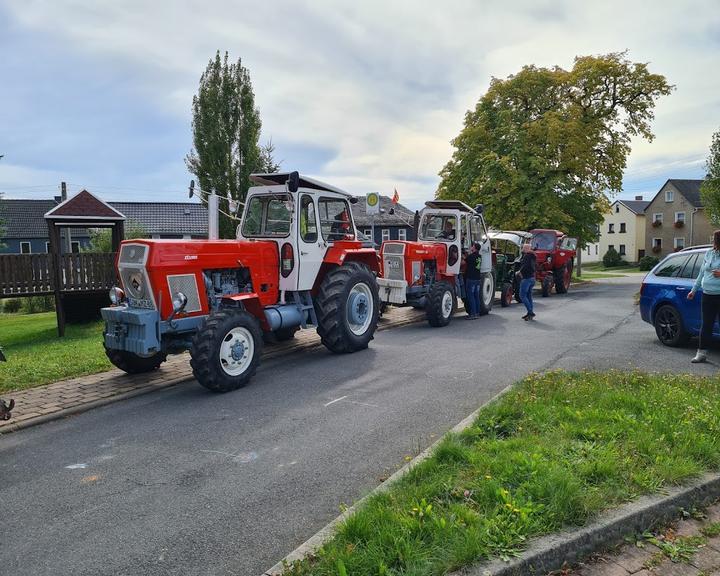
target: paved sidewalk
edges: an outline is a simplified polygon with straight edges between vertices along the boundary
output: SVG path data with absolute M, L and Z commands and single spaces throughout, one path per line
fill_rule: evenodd
M 705 517 L 701 519 L 689 519 L 678 522 L 676 526 L 663 531 L 657 538 L 666 551 L 643 539 L 640 545 L 633 543 L 625 545 L 613 554 L 606 554 L 596 557 L 574 570 L 566 570 L 552 573 L 557 576 L 701 576 L 720 575 L 720 534 L 715 534 L 720 532 L 720 503 L 716 503 L 705 511 Z M 670 553 L 685 550 L 688 557 L 671 559 Z
M 3 393 L 3 398 L 15 400 L 16 404 L 9 421 L 0 421 L 0 433 L 13 431 L 109 403 L 174 385 L 193 378 L 189 362 L 189 354 L 172 355 L 157 371 L 138 375 L 129 375 L 117 369 L 105 372 L 66 380 L 21 391 Z M 314 329 L 299 330 L 293 340 L 281 343 L 268 344 L 264 347 L 262 358 L 266 359 L 322 344 Z M 378 331 L 426 320 L 424 311 L 407 308 L 391 308 L 382 317 L 378 325 Z

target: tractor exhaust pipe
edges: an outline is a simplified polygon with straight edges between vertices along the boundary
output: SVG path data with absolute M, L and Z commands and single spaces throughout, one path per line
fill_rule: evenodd
M 213 189 L 208 197 L 208 240 L 217 240 L 219 237 L 219 199 L 214 189 Z

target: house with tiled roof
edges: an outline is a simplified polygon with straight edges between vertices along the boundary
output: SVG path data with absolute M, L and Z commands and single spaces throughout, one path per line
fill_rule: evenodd
M 206 207 L 200 203 L 186 202 L 107 202 L 112 208 L 126 217 L 126 227 L 141 228 L 149 238 L 208 238 L 208 217 Z M 60 203 L 60 197 L 50 200 L 6 199 L 0 200 L 0 220 L 3 230 L 0 239 L 0 253 L 44 253 L 49 251 L 48 227 L 44 216 L 55 209 Z M 62 246 L 67 246 L 65 234 L 70 233 L 71 250 L 76 253 L 90 245 L 90 235 L 87 229 L 76 228 L 62 230 Z
M 374 222 L 374 243 L 379 246 L 385 240 L 416 240 L 413 226 L 415 213 L 401 204 L 392 202 L 390 197 L 380 195 L 380 213 L 376 215 L 367 215 L 366 210 L 366 204 L 363 197 L 356 203 L 351 205 L 354 220 L 357 228 L 366 238 L 371 238 Z
M 688 246 L 712 243 L 713 228 L 703 208 L 700 193 L 701 179 L 668 179 L 646 208 L 646 253 L 660 257 Z
M 646 254 L 645 238 L 645 209 L 650 202 L 643 199 L 643 196 L 635 196 L 634 200 L 618 199 L 612 203 L 608 212 L 599 228 L 599 241 L 587 245 L 583 251 L 582 260 L 585 263 L 600 261 L 611 246 L 628 262 L 636 262 Z

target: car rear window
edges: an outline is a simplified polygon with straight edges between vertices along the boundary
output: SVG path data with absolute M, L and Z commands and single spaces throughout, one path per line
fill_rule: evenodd
M 699 266 L 698 262 L 699 254 L 692 254 L 688 260 L 680 273 L 678 277 L 690 279 L 696 278 L 699 271 Z
M 684 255 L 670 256 L 655 273 L 655 276 L 662 277 L 677 277 L 689 259 L 691 255 L 683 254 Z

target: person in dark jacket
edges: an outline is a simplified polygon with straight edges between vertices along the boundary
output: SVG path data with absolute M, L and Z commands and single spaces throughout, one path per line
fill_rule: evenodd
M 482 277 L 481 270 L 481 264 L 480 243 L 474 242 L 471 247 L 470 252 L 466 258 L 466 268 L 465 272 L 466 288 L 466 292 L 469 309 L 468 314 L 468 319 L 474 319 L 479 317 L 480 309 L 480 285 Z
M 533 303 L 532 294 L 535 283 L 536 263 L 536 256 L 529 244 L 523 244 L 522 249 L 522 257 L 520 263 L 520 268 L 518 273 L 521 277 L 520 288 L 520 297 L 528 312 L 522 318 L 527 321 L 534 319 L 535 315 L 533 308 Z

